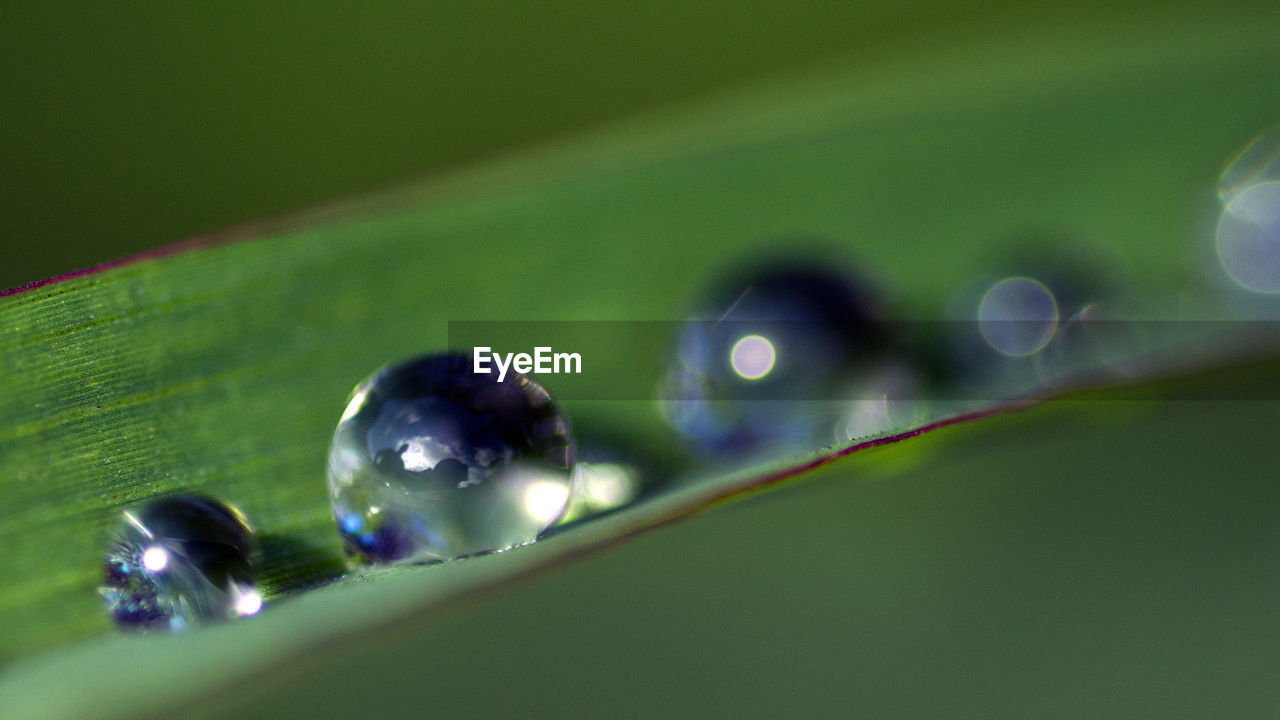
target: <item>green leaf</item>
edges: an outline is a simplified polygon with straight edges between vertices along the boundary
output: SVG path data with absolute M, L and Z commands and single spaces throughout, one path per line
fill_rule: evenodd
M 900 631 L 917 606 L 957 653 L 923 665 L 949 677 L 912 707 L 953 709 L 1000 692 L 1001 670 L 1062 695 L 1053 672 L 1083 667 L 1044 659 L 1021 677 L 1012 643 L 993 666 L 961 671 L 985 647 L 980 634 L 1055 597 L 1018 587 L 1016 570 L 1036 556 L 1012 551 L 1035 522 L 981 542 L 963 540 L 981 524 L 930 534 L 951 512 L 1012 521 L 1030 505 L 1043 521 L 1081 478 L 1102 494 L 1119 475 L 1095 469 L 1109 458 L 1134 473 L 1159 458 L 1189 473 L 1180 512 L 1216 498 L 1192 482 L 1243 456 L 1254 469 L 1274 467 L 1259 450 L 1258 428 L 1273 427 L 1270 404 L 1169 418 L 1144 414 L 1135 455 L 1107 444 L 1120 430 L 1088 431 L 1083 414 L 1048 425 L 1065 433 L 1054 455 L 1029 442 L 1046 424 L 964 431 L 962 447 L 908 475 L 914 495 L 896 496 L 884 485 L 839 482 L 862 468 L 841 462 L 803 486 L 824 499 L 775 513 L 763 502 L 719 530 L 672 530 L 533 586 L 537 599 L 465 614 L 476 595 L 652 522 L 647 513 L 674 513 L 702 502 L 690 493 L 516 552 L 444 566 L 392 572 L 307 593 L 300 586 L 335 573 L 339 548 L 323 490 L 326 444 L 350 386 L 381 363 L 443 345 L 449 319 L 678 319 L 693 288 L 724 263 L 780 236 L 821 236 L 874 271 L 908 315 L 934 316 L 952 292 L 980 276 L 1025 233 L 1064 232 L 1075 252 L 1097 252 L 1121 272 L 1135 297 L 1170 298 L 1183 289 L 1207 250 L 1217 172 L 1228 155 L 1280 115 L 1274 24 L 1173 13 L 1154 24 L 1110 17 L 971 47 L 949 47 L 762 85 L 464 174 L 284 223 L 250 228 L 178 253 L 138 261 L 0 298 L 0 541 L 8 552 L 0 586 L 0 647 L 10 665 L 0 685 L 0 705 L 23 715 L 133 715 L 212 695 L 246 673 L 286 689 L 260 707 L 318 701 L 347 674 L 388 675 L 416 651 L 445 678 L 479 677 L 477 692 L 538 660 L 538 647 L 552 647 L 569 674 L 596 667 L 615 646 L 592 628 L 608 614 L 583 608 L 583 584 L 618 583 L 603 602 L 626 600 L 633 581 L 676 594 L 653 596 L 691 614 L 688 620 L 623 602 L 629 626 L 679 650 L 673 657 L 627 633 L 618 646 L 648 652 L 628 679 L 595 672 L 583 687 L 541 675 L 554 691 L 534 704 L 570 696 L 592 709 L 597 684 L 619 683 L 641 694 L 672 682 L 687 709 L 705 680 L 711 697 L 750 708 L 768 683 L 799 679 L 829 709 L 854 702 L 831 686 L 850 667 L 874 690 L 875 666 L 795 664 L 808 639 L 894 605 Z M 176 637 L 142 638 L 112 635 L 95 592 L 106 533 L 125 504 L 182 488 L 234 501 L 274 543 L 263 586 L 280 603 L 258 618 Z M 844 562 L 832 547 L 874 547 L 874 535 L 843 535 L 840 511 L 857 506 L 852 491 L 904 503 L 868 526 L 926 548 L 960 547 L 956 567 L 982 571 L 958 620 L 972 629 L 948 629 L 939 595 L 953 578 L 944 556 L 906 555 L 923 575 L 918 595 L 907 573 L 882 571 L 886 591 L 848 606 L 834 601 L 803 606 L 814 622 L 767 628 L 756 648 L 784 647 L 787 672 L 715 650 L 704 663 L 689 656 L 725 637 L 713 604 L 698 605 L 700 588 L 716 587 L 715 558 L 743 571 L 717 595 L 726 601 L 786 578 L 822 596 L 826 572 Z M 641 443 L 664 443 L 658 419 L 647 406 L 582 402 L 566 407 L 580 429 L 613 422 Z M 863 631 L 835 635 L 902 666 L 932 650 L 928 628 L 900 635 Z M 411 633 L 397 626 L 385 660 L 348 664 L 379 653 L 350 635 L 403 620 L 414 628 L 447 612 L 461 614 L 479 639 L 474 651 L 444 623 Z M 1072 639 L 1089 624 L 1075 615 L 1049 638 L 1052 622 L 1017 625 L 1056 650 L 1093 658 Z M 1273 657 L 1260 652 L 1240 657 L 1236 676 L 1204 687 L 1266 700 L 1249 675 Z M 790 595 L 777 593 L 732 606 L 737 622 L 755 612 L 777 621 Z M 1135 702 L 1097 668 L 1089 678 L 1104 710 Z M 1065 522 L 1044 524 L 1040 549 L 1089 540 Z M 1229 499 L 1256 510 L 1273 501 L 1241 473 Z M 1267 518 L 1254 514 L 1250 534 L 1214 536 L 1215 548 L 1266 540 Z M 1054 555 L 1075 571 L 1032 578 L 1047 585 L 1086 578 L 1084 555 Z M 1246 584 L 1261 600 L 1241 611 L 1274 637 L 1262 585 Z M 1092 423 L 1131 419 L 1136 403 L 1091 408 Z M 318 664 L 315 679 L 289 683 L 287 668 L 302 653 Z M 1153 656 L 1119 650 L 1104 657 L 1112 674 Z M 1142 675 L 1163 690 L 1183 666 L 1170 660 Z M 1093 550 L 1123 541 L 1123 513 L 1117 511 Z M 540 691 L 531 672 L 507 700 L 513 709 Z M 1179 458 L 1205 432 L 1222 452 Z M 828 588 L 834 598 L 852 595 L 857 566 Z M 742 475 L 706 479 L 698 493 L 737 487 Z M 517 628 L 538 625 L 550 602 L 558 621 L 521 640 Z M 393 705 L 434 694 L 415 686 L 384 697 Z M 1213 505 L 1199 517 L 1205 528 L 1237 506 Z M 1267 556 L 1243 556 L 1239 573 L 1260 573 Z M 914 441 L 882 453 L 891 463 L 909 460 Z M 1163 619 L 1196 618 L 1193 607 L 1172 603 Z M 772 541 L 776 555 L 755 574 L 748 567 Z M 1149 642 L 1162 627 L 1151 620 L 1132 641 Z M 1003 549 L 1003 566 L 982 566 L 982 553 Z M 982 604 L 999 598 L 994 586 L 1012 597 L 983 617 Z M 1086 602 L 1059 606 L 1066 613 L 1102 611 Z M 913 521 L 911 500 L 938 504 Z M 1123 634 L 1127 615 L 1096 630 Z M 982 487 L 980 494 L 944 493 L 968 482 Z M 1211 657 L 1240 649 L 1233 634 Z M 1209 622 L 1188 635 L 1209 642 Z M 882 691 L 884 713 L 901 696 Z M 811 546 L 792 542 L 812 525 Z M 84 678 L 66 693 L 61 677 Z M 1136 534 L 1139 544 L 1170 537 Z M 657 363 L 661 347 L 636 365 Z

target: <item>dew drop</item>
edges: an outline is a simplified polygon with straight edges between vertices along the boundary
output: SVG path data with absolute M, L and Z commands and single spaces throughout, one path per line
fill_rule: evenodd
M 459 355 L 425 356 L 381 369 L 357 387 L 336 430 L 329 455 L 328 479 L 333 515 L 351 557 L 366 564 L 399 561 L 433 562 L 531 543 L 564 513 L 571 492 L 573 444 L 568 422 L 538 383 L 510 372 L 500 383 L 497 371 L 476 374 L 470 357 Z
M 832 441 L 832 432 L 844 409 L 835 407 L 832 388 L 847 386 L 849 379 L 879 362 L 886 353 L 887 328 L 864 289 L 849 277 L 823 263 L 793 260 L 757 267 L 729 279 L 712 292 L 677 336 L 671 362 L 658 387 L 661 411 L 671 425 L 703 454 L 743 458 L 779 449 L 808 450 Z
M 126 511 L 110 547 L 104 569 L 104 584 L 98 589 L 107 606 L 107 612 L 120 628 L 132 630 L 180 630 L 193 625 L 255 614 L 261 609 L 262 599 L 255 589 L 253 564 L 255 548 L 253 532 L 239 512 L 215 500 L 198 495 L 181 495 L 154 500 L 138 508 Z
M 1125 309 L 1134 307 L 1132 287 L 1123 274 L 1121 259 L 1105 246 L 1046 231 L 1023 232 L 1010 238 L 1011 249 L 993 262 L 990 272 L 954 292 L 945 312 L 947 321 L 935 354 L 941 396 L 966 403 L 965 410 L 1037 390 L 1047 384 L 1057 384 L 1090 368 L 1089 362 L 1115 359 L 1138 350 L 1114 345 L 1124 339 L 1113 308 L 1123 301 Z M 1107 347 L 1095 344 L 1105 336 Z

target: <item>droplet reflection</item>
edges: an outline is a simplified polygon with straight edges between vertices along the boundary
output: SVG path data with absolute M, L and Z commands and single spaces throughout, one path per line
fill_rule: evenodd
M 549 524 L 562 514 L 565 508 L 570 493 L 569 488 L 564 482 L 541 480 L 529 483 L 523 493 L 525 511 L 531 517 L 543 523 Z

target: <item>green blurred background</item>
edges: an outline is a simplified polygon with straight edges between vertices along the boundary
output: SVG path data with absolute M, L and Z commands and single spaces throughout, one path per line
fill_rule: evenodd
M 311 206 L 487 158 L 762 76 L 779 76 L 807 64 L 908 53 L 943 39 L 1000 34 L 1002 28 L 1054 24 L 1060 14 L 1089 12 L 1074 4 L 1028 8 L 1009 2 L 918 0 L 890 3 L 811 2 L 746 5 L 722 0 L 694 3 L 664 0 L 625 7 L 604 3 L 400 2 L 222 3 L 209 4 L 9 3 L 0 12 L 0 148 L 0 237 L 4 244 L 0 288 L 13 287 L 252 219 Z M 1132 13 L 1164 14 L 1169 4 L 1129 2 Z
M 401 709 L 421 697 L 423 713 L 478 701 L 498 714 L 652 714 L 650 702 L 694 714 L 922 715 L 1043 716 L 1069 708 L 1082 715 L 1266 714 L 1278 707 L 1276 574 L 1275 404 L 1137 406 L 1110 404 L 1063 417 L 1053 408 L 929 438 L 834 465 L 808 482 L 681 523 L 500 597 L 453 609 L 441 620 L 323 653 L 221 698 L 233 708 L 266 716 Z M 0 165 L 5 203 L 0 287 L 13 286 L 234 224 L 462 167 L 731 87 L 826 63 L 840 67 L 905 56 L 939 44 L 974 45 L 1093 14 L 1079 4 L 1031 8 L 1011 3 L 783 3 L 750 8 L 718 0 L 693 6 L 666 1 L 629 9 L 581 3 L 520 8 L 506 3 L 257 6 L 120 8 L 106 3 L 0 9 Z M 1127 183 L 1163 169 L 1138 163 L 1173 155 L 1155 127 L 1142 147 L 1114 162 L 1132 175 L 1067 179 L 1065 208 L 1104 194 L 1123 229 L 1134 204 L 1114 196 L 1151 192 Z M 1207 168 L 1261 126 L 1267 99 L 1228 118 L 1191 154 Z M 1138 138 L 1136 100 L 1126 110 L 1055 119 L 1070 138 Z M 1177 10 L 1185 27 L 1202 13 L 1225 27 L 1280 23 L 1274 0 L 1228 7 L 1187 4 Z M 1024 153 L 1045 163 L 1022 169 L 1013 149 L 981 171 L 1008 183 L 1053 175 L 1058 152 Z M 1007 138 L 1008 128 L 977 128 L 971 112 L 945 138 L 985 148 Z M 618 284 L 604 250 L 591 249 L 604 277 L 577 278 L 564 303 Z M 1105 17 L 1152 17 L 1150 44 L 1170 3 L 1107 4 Z M 1024 150 L 1042 138 L 1019 124 L 1041 116 L 1014 101 L 1001 107 Z M 1094 100 L 1111 96 L 1051 87 L 1033 101 L 1070 109 L 1072 91 Z M 174 430 L 175 445 L 203 464 L 201 439 Z M 1212 125 L 1198 106 L 1168 136 Z M 641 275 L 616 294 L 618 303 L 653 291 Z M 668 196 L 657 191 L 631 208 L 630 222 Z M 918 156 L 891 146 L 873 169 Z M 283 344 L 274 332 L 245 343 L 251 352 Z M 912 291 L 942 293 L 946 286 L 916 275 Z M 950 108 L 937 107 L 920 128 L 945 126 Z M 369 355 L 401 339 L 372 332 Z M 521 308 L 537 290 L 502 290 Z M 954 219 L 965 193 L 956 193 L 939 217 Z M 1232 85 L 1219 94 L 1187 91 L 1186 96 L 1241 97 Z M 1059 55 L 1104 64 L 1075 47 Z M 676 274 L 651 259 L 650 276 Z M 919 209 L 905 201 L 882 215 Z M 919 127 L 884 136 L 918 138 Z M 909 255 L 897 268 L 919 272 Z

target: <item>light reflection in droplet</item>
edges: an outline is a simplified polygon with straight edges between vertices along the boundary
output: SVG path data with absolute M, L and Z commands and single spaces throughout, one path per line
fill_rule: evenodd
M 142 561 L 145 568 L 150 571 L 155 572 L 159 572 L 165 569 L 168 564 L 169 558 L 168 552 L 163 548 L 159 546 L 150 546 L 142 553 Z
M 234 613 L 239 616 L 248 616 L 256 614 L 260 611 L 263 605 L 262 599 L 259 593 L 252 589 L 244 590 L 237 587 L 234 590 Z
M 575 501 L 580 500 L 595 512 L 599 512 L 621 506 L 633 500 L 640 490 L 640 480 L 638 470 L 626 464 L 607 462 L 580 462 L 575 466 L 573 492 Z
M 750 380 L 758 380 L 769 374 L 773 368 L 776 360 L 776 351 L 771 341 L 760 335 L 748 335 L 738 340 L 733 347 L 731 353 L 731 363 L 735 371 L 740 377 Z
M 1269 293 L 1280 292 L 1280 182 L 1263 182 L 1245 188 L 1233 194 L 1224 208 L 1218 224 L 1216 241 L 1218 257 L 1224 270 L 1239 285 L 1254 292 Z
M 368 381 L 360 385 L 353 391 L 352 396 L 339 422 L 346 421 L 358 413 L 364 406 L 372 381 Z
M 564 482 L 546 481 L 536 481 L 529 484 L 524 490 L 523 497 L 524 506 L 530 517 L 541 523 L 549 523 L 560 515 L 563 511 L 569 496 L 569 488 Z
M 125 511 L 123 514 L 125 521 L 144 536 L 150 539 L 154 537 L 150 530 L 138 519 L 136 515 L 129 511 Z
M 613 436 L 610 430 L 597 427 L 598 434 L 579 447 L 579 456 L 573 468 L 573 477 L 567 508 L 557 522 L 557 527 L 569 526 L 590 518 L 628 506 L 660 488 L 669 475 L 664 469 L 664 461 L 646 444 L 639 444 L 627 436 Z
M 1059 318 L 1056 300 L 1050 290 L 1040 282 L 1026 277 L 1013 277 L 1001 280 L 991 287 L 982 298 L 978 311 L 979 327 L 986 342 L 995 350 L 1008 356 L 1025 356 L 1034 354 L 1044 348 L 1053 337 Z

